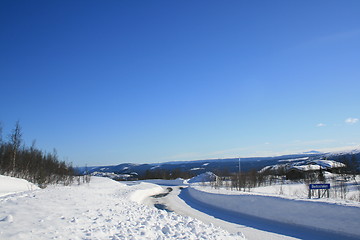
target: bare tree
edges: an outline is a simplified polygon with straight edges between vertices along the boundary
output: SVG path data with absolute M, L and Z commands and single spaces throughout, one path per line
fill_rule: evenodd
M 0 143 L 1 145 L 3 141 L 2 138 L 2 132 L 3 130 L 1 122 L 0 123 Z
M 10 143 L 12 150 L 12 169 L 14 173 L 16 169 L 16 159 L 18 151 L 19 151 L 22 139 L 22 135 L 21 128 L 19 121 L 17 121 L 14 128 L 12 133 L 10 136 Z

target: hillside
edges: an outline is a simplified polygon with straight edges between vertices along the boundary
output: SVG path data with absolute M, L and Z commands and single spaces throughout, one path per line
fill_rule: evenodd
M 135 174 L 141 177 L 147 173 L 145 172 L 177 171 L 187 172 L 194 176 L 203 173 L 210 171 L 211 172 L 226 172 L 230 173 L 239 171 L 239 158 L 229 158 L 225 159 L 210 159 L 204 160 L 182 161 L 146 164 L 138 164 L 126 163 L 110 166 L 84 167 L 76 168 L 79 174 L 98 172 L 111 172 L 119 174 Z M 360 150 L 353 150 L 355 151 L 327 153 L 311 152 L 300 154 L 287 155 L 270 157 L 258 157 L 240 158 L 241 170 L 245 172 L 253 169 L 257 171 L 267 166 L 268 166 L 290 162 L 294 163 L 306 160 L 314 160 L 322 158 L 330 158 L 336 161 L 343 162 L 350 161 L 354 156 L 357 162 L 360 162 Z

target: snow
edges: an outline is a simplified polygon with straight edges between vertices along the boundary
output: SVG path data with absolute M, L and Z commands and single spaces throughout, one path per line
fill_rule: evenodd
M 360 153 L 360 149 L 359 147 L 355 148 L 351 146 L 352 147 L 345 147 L 345 149 L 344 150 L 334 151 L 327 153 L 325 156 L 329 157 L 342 155 L 349 154 L 358 154 Z
M 205 168 L 201 168 L 195 167 L 197 168 L 191 168 L 190 171 L 195 171 L 204 169 Z
M 119 183 L 108 178 L 92 177 L 89 184 L 66 186 L 50 186 L 45 189 L 39 189 L 0 197 L 0 239 L 93 239 L 226 239 L 241 239 L 240 235 L 233 235 L 222 229 L 202 222 L 193 218 L 163 211 L 139 203 L 147 196 L 159 190 L 159 186 L 149 183 L 134 182 L 130 183 Z M 13 180 L 10 178 L 1 176 L 1 191 L 5 191 L 2 187 Z
M 328 169 L 335 168 L 339 168 L 346 167 L 345 164 L 331 160 L 314 160 L 310 162 L 313 163 L 314 163 L 324 168 L 330 168 Z
M 216 226 L 220 227 L 225 230 L 235 235 L 239 235 L 239 239 L 244 238 L 254 240 L 261 240 L 265 239 L 278 240 L 293 240 L 294 238 L 286 236 L 273 232 L 265 231 L 248 226 L 233 222 L 228 219 L 223 220 L 222 218 L 227 215 L 223 212 L 219 212 L 219 216 L 214 217 L 214 213 L 216 209 L 206 207 L 206 209 L 202 208 L 202 206 L 198 206 L 194 205 L 193 199 L 185 194 L 184 195 L 184 190 L 180 190 L 185 186 L 176 186 L 178 187 L 171 186 L 173 190 L 169 194 L 162 198 L 149 198 L 144 202 L 150 206 L 154 206 L 155 203 L 159 203 L 165 205 L 168 209 L 177 213 L 184 216 L 189 216 L 200 220 L 205 223 Z M 164 186 L 164 191 L 169 186 Z M 165 184 L 165 180 L 163 183 Z
M 301 157 L 303 158 L 288 159 L 282 160 L 277 161 L 279 162 L 293 162 L 300 161 L 304 161 L 309 159 L 309 157 Z
M 296 169 L 300 171 L 318 171 L 322 168 L 318 165 L 297 165 L 299 166 L 294 166 L 289 169 Z
M 194 177 L 187 181 L 189 183 L 208 182 L 211 181 L 215 179 L 216 179 L 216 175 L 214 173 L 210 172 L 205 172 L 207 173 L 204 173 Z
M 251 216 L 284 224 L 290 224 L 312 229 L 314 228 L 320 231 L 324 231 L 336 234 L 342 234 L 345 236 L 355 236 L 360 237 L 360 230 L 357 225 L 360 221 L 360 207 L 355 207 L 343 206 L 329 203 L 289 199 L 278 197 L 239 193 L 232 195 L 208 193 L 192 187 L 186 188 L 190 197 L 203 204 L 211 208 L 226 212 L 226 211 L 243 215 Z
M 247 239 L 251 240 L 266 239 L 282 240 L 295 239 L 359 239 L 360 202 L 317 199 L 306 199 L 306 186 L 302 184 L 285 184 L 256 188 L 249 192 L 230 191 L 224 188 L 211 188 L 202 181 L 216 176 L 212 173 L 205 173 L 188 181 L 183 179 L 169 180 L 154 180 L 130 182 L 116 182 L 108 178 L 92 177 L 90 184 L 66 186 L 50 186 L 45 189 L 39 189 L 24 180 L 0 176 L 0 192 L 5 193 L 0 199 L 0 239 L 149 239 Z M 174 212 L 169 212 L 152 207 L 153 201 L 159 201 Z M 164 192 L 170 185 L 172 189 L 162 200 L 149 197 Z M 297 190 L 300 196 L 293 194 Z M 280 192 L 286 196 L 279 196 Z
M 318 171 L 322 169 L 326 169 L 339 168 L 346 167 L 345 164 L 331 160 L 314 160 L 310 161 L 308 157 L 304 157 L 306 158 L 301 158 L 285 160 L 281 160 L 278 162 L 287 162 L 285 163 L 268 166 L 266 166 L 260 170 L 258 171 L 261 173 L 268 171 L 274 171 L 274 172 L 278 171 L 282 169 L 286 171 L 288 171 L 291 169 L 296 169 L 302 171 Z
M 266 172 L 266 171 L 271 169 L 274 167 L 272 166 L 266 166 L 257 172 L 261 173 Z
M 3 196 L 20 192 L 29 191 L 39 189 L 37 186 L 23 179 L 21 179 L 10 177 L 0 175 L 0 197 Z
M 159 194 L 163 192 L 163 188 L 157 185 L 149 183 L 141 183 L 137 186 L 137 190 L 130 195 L 129 199 L 133 201 L 138 203 L 142 203 L 147 197 L 154 195 Z
M 190 216 L 200 220 L 220 227 L 234 234 L 242 233 L 248 239 L 254 240 L 269 239 L 277 240 L 298 239 L 327 239 L 359 239 L 360 233 L 356 226 L 359 221 L 360 202 L 340 201 L 333 199 L 307 199 L 307 188 L 305 184 L 288 184 L 268 186 L 253 189 L 257 192 L 246 192 L 232 191 L 221 188 L 212 188 L 205 182 L 196 182 L 198 183 L 186 184 L 177 186 L 171 185 L 172 191 L 161 199 L 148 198 L 145 204 L 152 205 L 159 202 L 168 209 L 184 216 Z M 166 180 L 162 180 L 163 189 L 167 189 Z M 288 196 L 279 196 L 280 192 Z

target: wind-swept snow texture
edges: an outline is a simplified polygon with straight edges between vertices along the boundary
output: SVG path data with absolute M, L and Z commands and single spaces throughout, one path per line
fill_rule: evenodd
M 210 193 L 189 187 L 186 190 L 186 194 L 204 206 L 215 211 L 227 212 L 234 215 L 255 217 L 260 221 L 263 219 L 278 223 L 331 233 L 335 236 L 342 236 L 349 239 L 360 239 L 360 230 L 359 226 L 360 220 L 360 208 L 353 206 L 345 206 L 329 203 L 300 200 L 287 199 L 279 197 L 265 196 L 250 194 L 231 195 Z
M 160 190 L 155 184 L 145 183 L 128 185 L 105 178 L 92 177 L 91 183 L 78 186 L 53 186 L 43 189 L 0 197 L 0 239 L 12 240 L 29 239 L 107 239 L 148 239 L 241 239 L 241 236 L 231 234 L 219 228 L 201 222 L 195 219 L 156 209 L 138 203 L 131 200 L 141 201 L 144 196 Z

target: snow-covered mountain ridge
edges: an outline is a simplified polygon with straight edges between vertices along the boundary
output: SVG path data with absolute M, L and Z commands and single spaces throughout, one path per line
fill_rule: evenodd
M 107 172 L 111 172 L 119 174 L 132 174 L 136 173 L 140 176 L 144 175 L 146 171 L 163 171 L 161 170 L 171 171 L 178 170 L 192 173 L 196 175 L 210 171 L 215 172 L 220 171 L 237 172 L 239 168 L 239 158 L 228 158 L 226 159 L 212 159 L 188 161 L 173 161 L 160 163 L 142 164 L 125 163 L 111 166 L 83 167 L 77 168 L 79 173 Z M 336 161 L 343 162 L 355 155 L 356 160 L 360 162 L 360 149 L 354 149 L 354 150 L 338 152 L 320 153 L 316 151 L 312 151 L 305 153 L 279 156 L 261 157 L 249 157 L 240 159 L 241 169 L 243 171 L 247 171 L 252 169 L 259 170 L 267 166 L 279 164 L 283 164 L 287 162 L 294 162 L 292 163 L 300 162 L 306 159 L 310 161 L 323 158 L 329 158 Z

